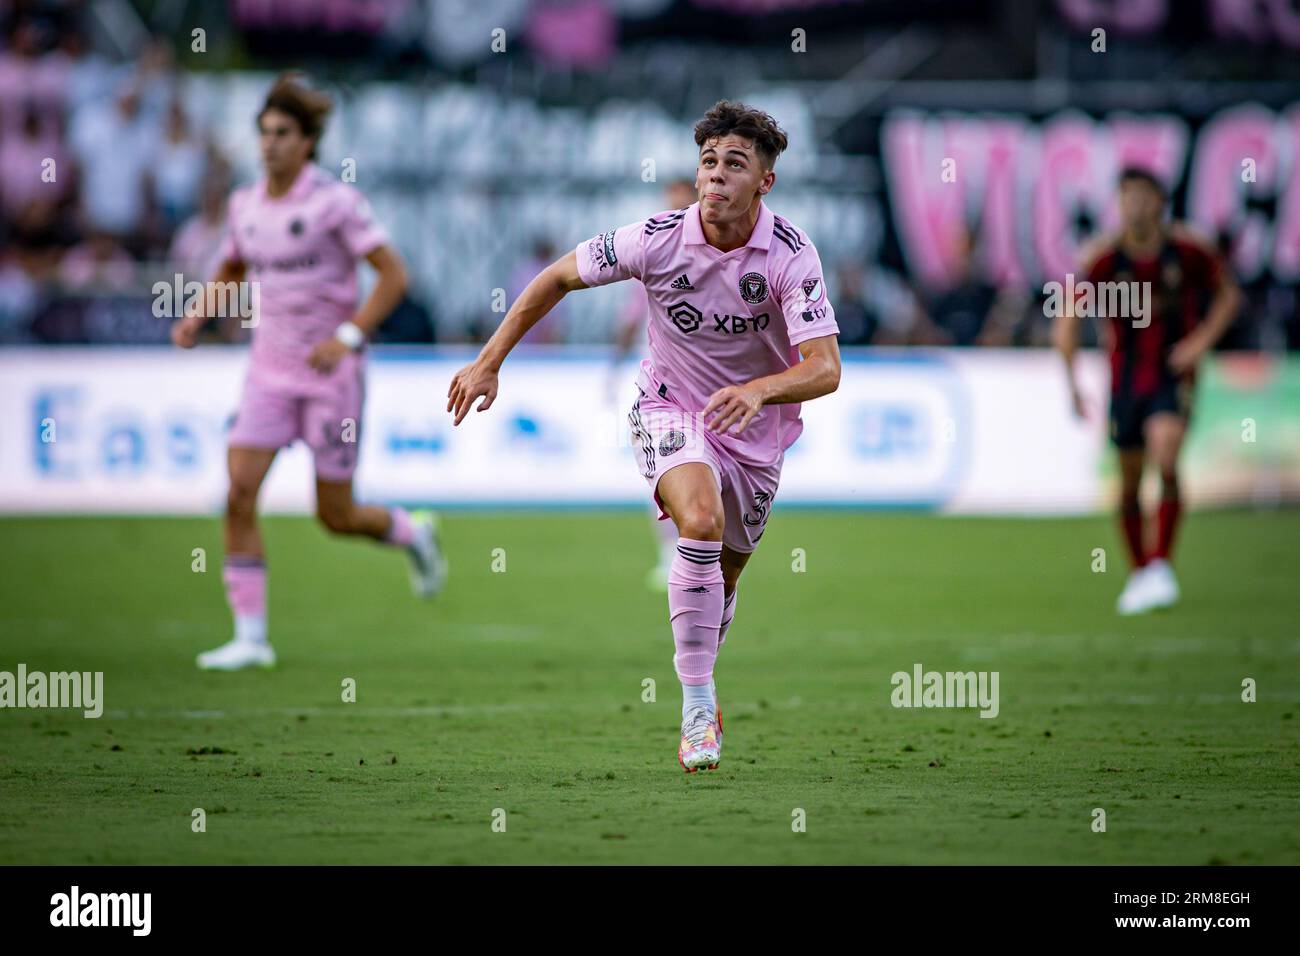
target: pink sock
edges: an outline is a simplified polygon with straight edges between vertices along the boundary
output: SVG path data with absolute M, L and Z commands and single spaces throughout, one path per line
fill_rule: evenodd
M 258 641 L 266 641 L 266 568 L 262 557 L 242 555 L 228 555 L 224 561 L 223 576 L 229 606 L 235 621 L 236 635 L 242 639 Z
M 723 604 L 723 580 L 720 564 L 721 542 L 679 538 L 676 555 L 671 565 L 668 578 L 670 620 L 674 635 L 676 650 L 674 661 L 678 676 L 683 685 L 710 685 L 718 648 L 718 636 Z
M 734 617 L 736 608 L 737 592 L 738 589 L 733 589 L 732 593 L 724 599 L 723 614 L 720 629 L 718 646 L 720 651 L 721 646 L 725 643 L 727 633 Z
M 387 543 L 404 548 L 410 546 L 413 540 L 413 528 L 409 514 L 402 507 L 392 507 L 390 513 L 391 525 L 385 539 Z

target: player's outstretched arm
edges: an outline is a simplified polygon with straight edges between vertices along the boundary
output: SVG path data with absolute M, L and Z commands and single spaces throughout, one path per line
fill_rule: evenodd
M 199 334 L 203 327 L 212 317 L 206 314 L 205 308 L 207 295 L 198 295 L 188 304 L 184 315 L 173 322 L 170 331 L 172 343 L 182 348 L 193 348 L 197 343 Z M 243 262 L 235 260 L 223 260 L 214 275 L 209 281 L 209 285 L 243 281 L 245 274 L 245 266 Z
M 497 395 L 499 369 L 508 354 L 531 328 L 554 308 L 568 292 L 587 287 L 579 275 L 575 251 L 571 251 L 536 276 L 513 303 L 502 322 L 473 362 L 455 373 L 449 387 L 447 411 L 455 414 L 454 425 L 459 425 L 476 399 L 484 398 L 476 410 L 487 411 Z
M 724 433 L 735 425 L 737 434 L 741 433 L 763 405 L 805 402 L 833 392 L 838 388 L 841 375 L 841 362 L 837 336 L 828 335 L 799 343 L 802 361 L 780 373 L 753 380 L 741 385 L 723 387 L 711 396 L 702 414 L 712 432 Z

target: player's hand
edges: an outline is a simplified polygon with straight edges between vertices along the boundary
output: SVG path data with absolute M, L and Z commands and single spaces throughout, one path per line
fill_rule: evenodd
M 485 397 L 476 410 L 482 412 L 490 408 L 498 392 L 498 376 L 496 370 L 478 360 L 456 372 L 449 387 L 447 410 L 455 415 L 453 425 L 458 426 L 467 414 L 474 401 L 480 397 Z
M 174 345 L 187 349 L 192 348 L 198 343 L 198 336 L 204 322 L 202 316 L 188 315 L 174 321 L 170 328 L 170 338 Z
M 1200 342 L 1188 335 L 1174 344 L 1167 359 L 1167 365 L 1170 371 L 1176 375 L 1180 376 L 1194 369 L 1205 351 Z
M 327 373 L 332 372 L 351 350 L 342 342 L 335 338 L 331 338 L 317 344 L 312 350 L 307 359 L 308 364 L 318 372 Z
M 728 386 L 713 392 L 702 414 L 707 421 L 711 413 L 716 413 L 715 417 L 707 424 L 708 429 L 716 433 L 726 433 L 733 425 L 737 425 L 736 434 L 742 433 L 749 422 L 761 409 L 763 404 L 761 396 L 749 384 L 744 385 Z

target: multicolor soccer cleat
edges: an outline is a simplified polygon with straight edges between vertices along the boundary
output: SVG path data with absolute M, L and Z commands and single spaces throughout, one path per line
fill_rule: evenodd
M 679 761 L 686 773 L 693 773 L 701 769 L 716 769 L 719 763 L 722 743 L 722 720 L 719 708 L 715 717 L 711 716 L 703 706 L 692 709 L 683 721 L 681 741 L 679 747 Z

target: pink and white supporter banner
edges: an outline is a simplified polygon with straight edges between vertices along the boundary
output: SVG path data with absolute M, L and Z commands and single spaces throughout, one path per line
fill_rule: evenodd
M 1120 169 L 1132 164 L 1153 172 L 1172 192 L 1186 185 L 1184 207 L 1174 210 L 1212 241 L 1221 234 L 1233 237 L 1233 268 L 1245 282 L 1265 274 L 1285 284 L 1300 281 L 1300 162 L 1293 161 L 1300 146 L 1300 103 L 1278 112 L 1254 103 L 1222 110 L 1207 119 L 1192 136 L 1187 120 L 1173 115 L 1116 113 L 1100 119 L 1068 109 L 1039 122 L 1020 116 L 898 111 L 887 116 L 882 127 L 882 151 L 892 215 L 908 270 L 925 286 L 944 287 L 956 278 L 965 236 L 975 239 L 981 271 L 997 284 L 1053 281 L 1078 268 L 1079 249 L 1090 234 L 1117 225 L 1116 180 Z M 1271 203 L 1276 211 L 1269 217 L 1258 207 Z

